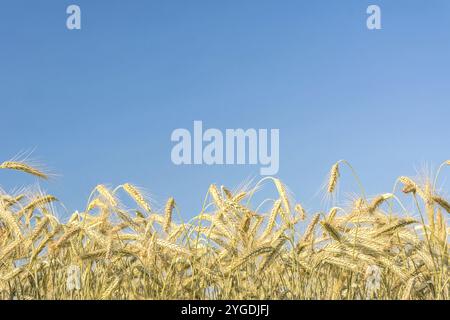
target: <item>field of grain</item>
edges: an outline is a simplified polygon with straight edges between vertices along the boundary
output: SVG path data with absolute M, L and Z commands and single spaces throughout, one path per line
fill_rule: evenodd
M 377 299 L 450 299 L 448 234 L 450 230 L 447 224 L 450 204 L 435 187 L 438 174 L 422 182 L 409 177 L 399 177 L 392 191 L 367 199 L 363 192 L 347 207 L 331 207 L 325 212 L 306 212 L 300 203 L 295 202 L 281 181 L 274 178 L 266 178 L 251 187 L 233 191 L 214 185 L 210 186 L 201 212 L 193 219 L 182 223 L 175 199 L 169 198 L 164 209 L 156 210 L 139 188 L 127 183 L 114 188 L 99 185 L 94 189 L 85 209 L 72 214 L 66 223 L 61 223 L 55 216 L 56 197 L 30 190 L 11 194 L 0 190 L 0 299 Z M 340 161 L 331 167 L 326 193 L 331 196 L 335 194 L 340 177 L 347 170 L 348 162 Z M 25 163 L 11 161 L 0 164 L 0 171 L 13 170 L 46 179 L 46 173 Z M 260 188 L 276 190 L 271 199 L 254 204 L 254 195 Z M 416 204 L 414 210 L 407 210 L 400 200 L 401 191 Z M 450 164 L 450 160 L 442 164 L 439 171 L 445 170 Z

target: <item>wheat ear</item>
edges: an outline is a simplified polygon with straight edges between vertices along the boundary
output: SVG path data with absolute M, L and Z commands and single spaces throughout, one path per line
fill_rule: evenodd
M 8 161 L 1 163 L 0 165 L 0 169 L 7 169 L 21 171 L 35 176 L 44 179 L 48 179 L 48 175 L 42 171 L 36 168 L 22 162 Z
M 173 210 L 175 206 L 175 201 L 173 197 L 169 198 L 166 204 L 165 209 L 164 225 L 163 228 L 166 233 L 169 233 L 171 225 L 172 219 Z
M 332 193 L 335 191 L 338 180 L 340 175 L 339 170 L 339 161 L 332 166 L 332 167 L 330 171 L 327 187 L 327 189 L 328 193 Z
M 150 206 L 145 199 L 145 198 L 141 192 L 134 186 L 128 183 L 127 183 L 123 185 L 123 188 L 134 201 L 144 209 L 148 212 L 152 212 Z

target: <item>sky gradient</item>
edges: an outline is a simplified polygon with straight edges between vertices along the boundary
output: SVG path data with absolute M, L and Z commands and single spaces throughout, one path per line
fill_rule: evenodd
M 258 177 L 260 166 L 175 166 L 170 160 L 172 131 L 180 127 L 192 130 L 193 120 L 201 120 L 206 128 L 253 128 L 280 129 L 280 169 L 278 175 L 304 204 L 307 209 L 320 210 L 322 196 L 318 192 L 332 164 L 340 159 L 346 159 L 355 167 L 369 195 L 390 191 L 398 175 L 412 175 L 425 163 L 434 166 L 449 158 L 448 122 L 450 114 L 450 2 L 446 0 L 422 1 L 366 1 L 360 0 L 338 1 L 236 1 L 153 1 L 47 0 L 43 1 L 3 0 L 0 5 L 0 161 L 7 160 L 23 150 L 34 150 L 32 158 L 40 160 L 60 176 L 40 184 L 45 190 L 61 199 L 69 210 L 82 210 L 92 189 L 100 182 L 115 186 L 129 181 L 146 188 L 162 206 L 167 197 L 174 196 L 184 217 L 192 217 L 200 209 L 210 182 L 234 187 L 249 177 Z M 0 185 L 6 190 L 33 182 L 33 178 L 11 172 L 0 172 Z M 70 31 L 66 28 L 66 7 L 71 4 L 80 5 L 82 12 L 82 30 Z M 382 30 L 371 31 L 366 28 L 366 9 L 369 4 L 378 4 L 382 11 Z M 356 190 L 349 173 L 344 170 L 342 190 Z

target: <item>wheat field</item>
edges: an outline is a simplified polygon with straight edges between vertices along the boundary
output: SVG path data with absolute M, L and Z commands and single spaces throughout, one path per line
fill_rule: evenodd
M 346 207 L 333 206 L 322 212 L 306 212 L 301 203 L 294 201 L 286 186 L 276 178 L 265 178 L 250 187 L 232 191 L 222 186 L 210 185 L 201 212 L 191 220 L 183 223 L 175 199 L 171 198 L 157 211 L 141 189 L 129 183 L 111 189 L 101 183 L 93 191 L 85 209 L 73 213 L 64 224 L 56 218 L 55 206 L 60 202 L 55 196 L 29 189 L 11 194 L 0 190 L 0 299 L 332 299 L 344 300 L 365 299 L 450 299 L 448 234 L 450 229 L 447 225 L 450 204 L 436 187 L 437 174 L 423 182 L 409 177 L 398 177 L 392 192 L 369 198 L 362 192 Z M 45 172 L 24 162 L 10 161 L 0 164 L 0 171 L 11 170 L 47 179 Z M 340 161 L 332 166 L 324 193 L 333 197 L 347 161 Z M 270 186 L 276 192 L 262 203 L 254 203 L 254 193 Z M 400 200 L 400 193 L 402 198 L 410 198 L 416 206 L 407 210 Z M 450 160 L 440 165 L 439 172 L 450 166 Z

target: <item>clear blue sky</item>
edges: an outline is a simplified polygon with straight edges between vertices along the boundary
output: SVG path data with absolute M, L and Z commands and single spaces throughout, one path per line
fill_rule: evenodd
M 417 1 L 369 1 L 276 1 L 272 0 L 188 1 L 127 1 L 47 0 L 43 1 L 3 0 L 0 5 L 0 159 L 7 160 L 22 150 L 35 149 L 33 155 L 61 176 L 40 185 L 49 192 L 59 197 L 70 210 L 82 209 L 92 188 L 99 183 L 117 185 L 128 181 L 147 188 L 162 204 L 167 196 L 174 196 L 185 217 L 190 217 L 199 209 L 210 182 L 234 186 L 250 176 L 258 176 L 260 166 L 175 167 L 170 159 L 172 129 L 192 128 L 193 120 L 203 120 L 205 126 L 219 128 L 280 128 L 280 176 L 307 208 L 320 209 L 320 196 L 316 195 L 331 165 L 343 157 L 355 166 L 370 194 L 389 191 L 397 175 L 415 175 L 415 169 L 426 162 L 435 165 L 449 157 L 450 75 L 450 4 L 449 0 Z M 366 27 L 366 9 L 369 4 L 378 4 L 382 10 L 382 31 L 369 31 Z M 80 5 L 82 12 L 82 31 L 66 30 L 66 7 L 70 4 Z M 6 189 L 33 182 L 32 178 L 15 173 L 0 172 L 0 184 Z

